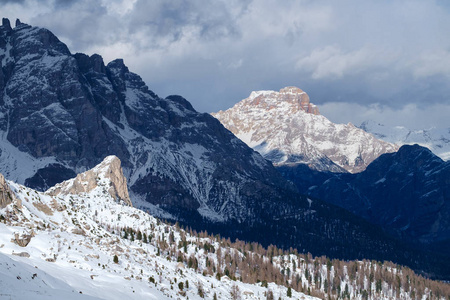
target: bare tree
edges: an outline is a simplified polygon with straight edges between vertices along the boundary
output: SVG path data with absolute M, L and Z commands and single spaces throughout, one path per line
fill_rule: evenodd
M 274 300 L 274 296 L 272 290 L 269 289 L 266 294 L 266 300 Z
M 241 298 L 241 294 L 238 286 L 234 284 L 233 284 L 232 288 L 231 286 L 230 295 L 232 300 L 240 300 Z

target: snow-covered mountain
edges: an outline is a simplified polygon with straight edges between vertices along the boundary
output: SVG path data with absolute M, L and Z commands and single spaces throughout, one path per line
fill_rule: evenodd
M 250 96 L 226 111 L 221 111 L 211 114 L 222 122 L 221 123 L 243 141 L 256 150 L 276 165 L 285 165 L 306 164 L 311 168 L 319 171 L 346 172 L 356 173 L 364 170 L 375 158 L 384 153 L 397 151 L 397 146 L 380 140 L 351 124 L 335 124 L 319 114 L 317 107 L 311 103 L 307 94 L 299 88 L 287 87 L 278 91 L 260 91 L 252 92 Z
M 109 156 L 95 168 L 51 188 L 45 192 L 39 192 L 7 180 L 0 175 L 1 194 L 0 213 L 0 299 L 15 299 L 188 299 L 327 299 L 349 298 L 354 299 L 414 299 L 439 294 L 436 299 L 444 299 L 448 293 L 446 285 L 419 277 L 409 269 L 390 263 L 380 263 L 368 260 L 360 261 L 331 261 L 324 256 L 314 258 L 310 255 L 300 254 L 293 250 L 286 252 L 271 245 L 267 250 L 255 243 L 235 242 L 206 234 L 188 232 L 175 225 L 167 225 L 148 214 L 131 206 L 119 160 L 116 156 Z
M 247 208 L 249 202 L 279 201 L 278 190 L 289 192 L 294 190 L 265 159 L 238 139 L 209 114 L 198 113 L 187 100 L 179 96 L 172 96 L 162 99 L 150 90 L 138 75 L 130 72 L 120 58 L 105 65 L 101 56 L 95 54 L 90 57 L 80 53 L 72 55 L 66 46 L 47 29 L 29 26 L 18 21 L 15 28 L 11 28 L 9 20 L 4 18 L 0 31 L 0 171 L 9 179 L 39 190 L 45 190 L 55 184 L 93 167 L 109 155 L 116 155 L 121 159 L 135 205 L 146 209 L 163 218 L 177 220 L 205 220 L 209 222 L 243 221 L 251 217 L 252 211 Z
M 4 202 L 0 209 L 0 298 L 24 299 L 167 299 L 180 297 L 192 299 L 211 298 L 216 294 L 217 299 L 230 299 L 234 288 L 243 299 L 265 299 L 265 293 L 271 290 L 274 295 L 287 295 L 287 287 L 270 283 L 266 286 L 235 281 L 226 277 L 218 278 L 207 271 L 206 261 L 217 262 L 217 253 L 198 248 L 200 243 L 210 242 L 209 247 L 219 249 L 219 244 L 206 238 L 200 239 L 174 226 L 164 224 L 148 214 L 130 206 L 127 191 L 122 189 L 124 177 L 121 173 L 120 162 L 117 157 L 110 156 L 95 168 L 44 192 L 39 192 L 9 181 L 3 181 L 2 190 L 8 193 L 9 203 Z M 198 264 L 196 270 L 186 261 L 179 259 L 180 256 L 195 258 Z M 294 290 L 291 295 L 295 298 L 314 299 Z M 174 246 L 186 241 L 186 251 L 181 252 Z M 244 254 L 224 248 L 225 253 L 239 256 Z M 224 272 L 224 267 L 217 266 L 218 271 Z M 199 288 L 203 288 L 203 298 L 199 293 Z
M 374 121 L 370 120 L 363 123 L 358 127 L 372 134 L 382 140 L 400 145 L 409 144 L 409 145 L 416 144 L 429 148 L 434 153 L 444 160 L 450 160 L 450 128 L 435 128 L 416 130 L 412 130 L 402 126 L 398 126 L 390 127 Z

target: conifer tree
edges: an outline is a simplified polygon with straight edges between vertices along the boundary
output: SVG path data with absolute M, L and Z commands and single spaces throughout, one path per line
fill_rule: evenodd
M 146 233 L 144 231 L 143 236 L 143 240 L 142 238 L 143 243 L 148 243 L 148 241 Z
M 292 296 L 292 291 L 291 287 L 288 287 L 287 292 L 287 297 L 291 298 Z

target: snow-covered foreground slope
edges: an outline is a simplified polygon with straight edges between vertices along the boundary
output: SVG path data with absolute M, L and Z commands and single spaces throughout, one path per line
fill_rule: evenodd
M 200 288 L 205 298 L 212 299 L 215 293 L 218 299 L 230 299 L 232 290 L 237 290 L 242 299 L 265 299 L 265 293 L 270 289 L 277 298 L 287 294 L 287 288 L 271 283 L 266 287 L 259 284 L 249 284 L 204 274 L 207 258 L 217 262 L 217 254 L 198 248 L 197 243 L 202 241 L 178 228 L 161 223 L 150 215 L 131 206 L 117 184 L 122 179 L 110 174 L 117 173 L 117 168 L 110 167 L 119 159 L 108 156 L 103 163 L 91 170 L 42 193 L 12 182 L 7 182 L 10 190 L 3 186 L 11 202 L 0 209 L 1 220 L 5 222 L 0 224 L 0 299 L 77 299 L 162 299 L 179 298 L 200 299 Z M 180 254 L 174 246 L 186 240 L 183 256 L 196 258 L 198 262 L 197 270 L 188 267 L 188 263 L 176 261 Z M 292 290 L 293 298 L 306 299 L 312 298 Z M 212 242 L 212 247 L 219 248 L 217 243 L 205 238 L 203 242 Z M 129 238 L 124 238 L 125 230 Z M 116 254 L 118 262 L 113 262 Z M 178 286 L 182 281 L 183 287 Z
M 417 144 L 430 149 L 435 154 L 445 160 L 450 160 L 450 128 L 432 128 L 428 129 L 414 130 L 401 126 L 390 127 L 370 120 L 362 123 L 359 127 L 364 130 L 383 140 L 400 145 L 409 144 L 407 145 Z
M 410 295 L 417 295 L 420 300 L 438 291 L 443 297 L 450 294 L 448 285 L 436 283 L 417 276 L 409 269 L 387 263 L 382 264 L 370 261 L 330 261 L 326 257 L 314 258 L 309 255 L 298 254 L 296 250 L 283 251 L 271 245 L 266 249 L 255 243 L 235 242 L 205 234 L 182 230 L 179 226 L 164 224 L 150 215 L 133 207 L 122 187 L 126 186 L 118 159 L 111 155 L 96 167 L 54 187 L 43 193 L 0 178 L 0 299 L 233 299 L 290 299 L 317 299 L 305 293 L 328 299 L 346 298 L 355 299 L 415 299 Z M 410 280 L 399 287 L 397 281 Z
M 59 275 L 63 270 L 52 275 L 47 272 L 40 269 L 36 264 L 25 261 L 21 258 L 11 257 L 10 255 L 0 254 L 0 299 L 21 299 L 26 300 L 31 299 L 35 300 L 48 299 L 65 299 L 69 300 L 76 299 L 100 299 L 95 297 L 85 295 L 80 293 L 65 282 L 54 275 Z M 71 281 L 76 281 L 78 276 L 77 272 L 71 272 L 68 269 L 63 275 L 73 277 Z M 2 226 L 2 234 L 6 234 L 10 232 L 3 230 L 5 226 Z
M 278 91 L 257 91 L 228 110 L 212 114 L 227 128 L 243 141 L 276 165 L 306 164 L 312 168 L 320 171 L 343 172 L 347 171 L 354 173 L 362 171 L 375 159 L 381 154 L 396 151 L 399 147 L 380 140 L 351 124 L 334 124 L 326 118 L 318 114 L 318 109 L 310 103 L 308 95 L 300 89 L 293 87 L 287 87 Z

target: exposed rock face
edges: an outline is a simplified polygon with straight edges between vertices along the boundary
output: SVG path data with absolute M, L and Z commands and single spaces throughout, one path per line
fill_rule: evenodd
M 1 209 L 13 202 L 17 203 L 20 208 L 20 201 L 17 200 L 14 193 L 9 186 L 4 177 L 1 173 L 0 176 L 0 209 Z
M 5 18 L 2 18 L 2 25 L 6 31 L 10 31 L 12 30 L 9 19 Z
M 34 236 L 34 232 L 32 232 L 28 234 L 21 234 L 15 233 L 14 237 L 12 240 L 14 243 L 22 247 L 26 247 L 30 242 L 33 236 Z
M 284 87 L 279 92 L 271 91 L 263 91 L 253 92 L 250 96 L 251 101 L 248 103 L 252 106 L 267 110 L 277 109 L 281 106 L 289 106 L 289 113 L 294 113 L 300 110 L 309 113 L 316 115 L 320 114 L 317 106 L 311 103 L 308 95 L 302 90 L 296 87 Z
M 60 194 L 66 195 L 71 194 L 75 194 L 88 193 L 98 186 L 99 182 L 103 179 L 107 179 L 107 183 L 109 184 L 108 193 L 117 201 L 122 201 L 129 206 L 133 206 L 128 193 L 127 182 L 122 170 L 120 160 L 115 156 L 107 156 L 103 162 L 94 168 L 83 173 L 77 175 L 76 178 L 63 182 L 48 190 L 46 193 L 53 196 L 56 196 Z
M 3 63 L 4 82 L 1 90 L 0 111 L 0 169 L 8 179 L 44 191 L 56 183 L 64 181 L 97 165 L 108 155 L 116 155 L 121 161 L 130 191 L 141 205 L 160 217 L 176 219 L 201 218 L 212 221 L 243 220 L 254 215 L 254 211 L 246 208 L 252 203 L 277 203 L 284 193 L 289 193 L 294 190 L 267 161 L 239 140 L 210 115 L 196 112 L 188 101 L 179 96 L 172 96 L 162 99 L 150 90 L 138 75 L 130 72 L 120 58 L 105 65 L 100 55 L 71 54 L 65 45 L 56 38 L 50 31 L 21 23 L 12 30 L 0 26 L 0 59 Z
M 335 124 L 319 114 L 317 107 L 310 103 L 308 95 L 300 89 L 293 87 L 286 87 L 279 92 L 271 91 L 264 91 L 252 92 L 249 98 L 243 100 L 230 109 L 212 114 L 227 128 L 242 140 L 276 165 L 287 165 L 306 164 L 311 168 L 319 171 L 346 172 L 356 173 L 365 169 L 367 165 L 381 154 L 396 151 L 399 147 L 377 139 L 373 136 L 350 124 Z

